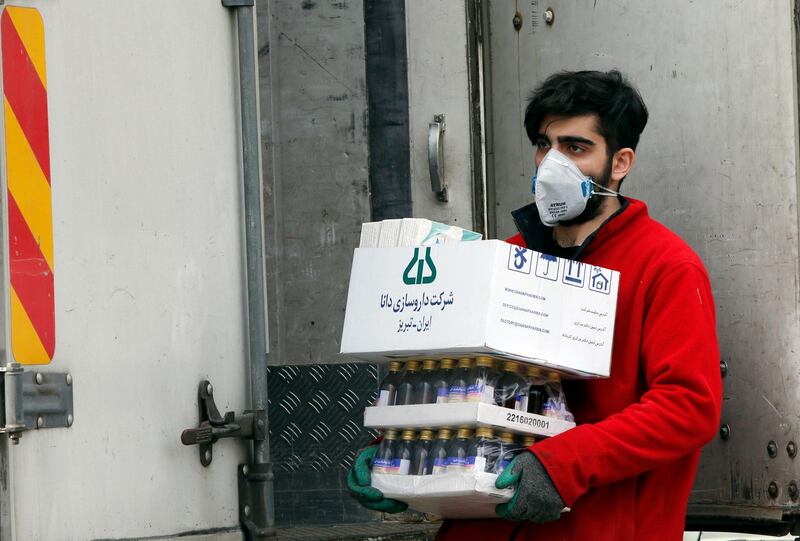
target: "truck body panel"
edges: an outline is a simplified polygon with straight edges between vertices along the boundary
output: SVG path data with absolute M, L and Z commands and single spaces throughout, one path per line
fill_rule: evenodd
M 78 539 L 150 537 L 200 531 L 223 531 L 238 528 L 236 465 L 245 459 L 244 449 L 230 440 L 216 445 L 212 467 L 201 467 L 196 448 L 180 446 L 180 431 L 198 424 L 196 386 L 201 379 L 213 380 L 221 409 L 244 409 L 246 336 L 241 219 L 240 149 L 236 75 L 236 28 L 230 13 L 218 3 L 175 2 L 164 5 L 152 2 L 125 4 L 81 0 L 73 2 L 14 1 L 14 5 L 37 8 L 45 27 L 52 182 L 57 344 L 52 363 L 42 370 L 70 372 L 74 383 L 74 424 L 70 427 L 27 432 L 18 445 L 7 447 L 13 539 Z M 6 361 L 14 360 L 6 349 Z
M 647 2 L 632 4 L 585 2 L 528 2 L 521 6 L 523 24 L 519 32 L 513 27 L 514 5 L 502 2 L 490 2 L 492 103 L 491 114 L 494 137 L 494 180 L 499 238 L 515 231 L 508 212 L 533 200 L 530 191 L 534 152 L 521 124 L 527 97 L 537 83 L 559 70 L 620 68 L 640 90 L 651 115 L 637 150 L 636 166 L 622 186 L 622 193 L 646 201 L 651 215 L 679 234 L 700 256 L 709 271 L 716 303 L 719 341 L 726 370 L 722 423 L 730 427 L 730 439 L 717 438 L 705 447 L 692 496 L 691 515 L 773 520 L 797 509 L 797 495 L 791 497 L 789 484 L 800 476 L 797 463 L 786 448 L 798 440 L 798 396 L 793 383 L 800 375 L 794 352 L 798 349 L 798 233 L 797 152 L 798 140 L 794 2 L 772 2 L 752 18 L 752 4 L 723 2 Z M 554 12 L 553 25 L 545 23 L 545 9 Z M 779 493 L 771 497 L 768 486 L 775 482 Z M 775 457 L 770 456 L 770 442 L 778 449 Z

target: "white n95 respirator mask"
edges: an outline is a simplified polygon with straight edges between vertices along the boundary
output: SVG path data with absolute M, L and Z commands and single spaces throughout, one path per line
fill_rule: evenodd
M 540 163 L 532 179 L 532 189 L 542 223 L 552 227 L 560 222 L 572 219 L 578 216 L 585 210 L 588 200 L 592 195 L 605 196 L 615 196 L 619 193 L 595 183 L 591 177 L 585 176 L 575 164 L 566 156 L 555 149 L 550 149 Z

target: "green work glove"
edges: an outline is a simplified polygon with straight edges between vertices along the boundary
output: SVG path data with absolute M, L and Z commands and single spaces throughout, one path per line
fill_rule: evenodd
M 559 519 L 565 505 L 551 479 L 539 460 L 533 453 L 526 451 L 514 458 L 498 477 L 495 484 L 498 489 L 514 486 L 516 490 L 511 500 L 496 506 L 496 513 L 500 518 L 519 521 L 525 520 L 539 523 Z
M 383 493 L 379 490 L 371 486 L 371 463 L 378 449 L 377 444 L 366 448 L 358 455 L 352 468 L 348 473 L 347 483 L 352 496 L 356 498 L 363 506 L 371 510 L 389 513 L 398 513 L 407 510 L 407 504 L 393 499 L 384 498 Z

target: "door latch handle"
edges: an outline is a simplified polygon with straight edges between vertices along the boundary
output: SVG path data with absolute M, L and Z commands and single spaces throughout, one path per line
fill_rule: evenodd
M 199 452 L 201 464 L 206 467 L 211 463 L 213 456 L 213 444 L 223 438 L 239 438 L 253 440 L 264 440 L 266 436 L 266 418 L 264 410 L 254 411 L 245 411 L 243 415 L 237 417 L 234 412 L 228 412 L 222 417 L 215 403 L 213 395 L 213 387 L 209 381 L 205 380 L 200 383 L 198 390 L 198 402 L 200 422 L 198 427 L 183 430 L 181 434 L 181 442 L 185 445 L 199 445 Z
M 237 422 L 226 423 L 219 426 L 214 426 L 208 421 L 202 422 L 199 427 L 184 430 L 181 435 L 181 440 L 184 445 L 205 444 L 212 444 L 221 438 L 236 437 L 249 438 L 252 433 L 253 414 L 246 414 L 236 420 Z
M 436 194 L 437 198 L 440 202 L 448 202 L 448 197 L 444 164 L 444 146 L 445 116 L 442 114 L 435 114 L 433 122 L 429 123 L 428 142 L 428 160 L 432 191 Z
M 181 442 L 185 445 L 191 445 L 205 443 L 211 443 L 213 439 L 213 429 L 209 422 L 205 421 L 198 428 L 185 429 L 181 435 Z

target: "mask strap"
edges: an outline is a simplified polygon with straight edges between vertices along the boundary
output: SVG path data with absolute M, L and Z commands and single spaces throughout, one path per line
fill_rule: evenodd
M 597 191 L 593 189 L 591 193 L 592 195 L 605 196 L 611 197 L 620 195 L 619 192 L 610 189 L 606 187 L 599 185 L 592 180 L 588 179 L 592 186 L 605 191 L 603 192 Z

